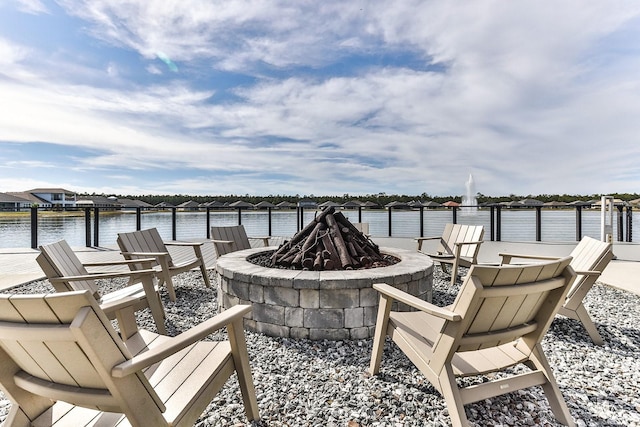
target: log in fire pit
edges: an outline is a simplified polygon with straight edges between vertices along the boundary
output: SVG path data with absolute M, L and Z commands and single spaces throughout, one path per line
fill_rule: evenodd
M 335 212 L 335 208 L 329 207 L 324 210 L 302 230 L 289 241 L 284 243 L 271 257 L 272 266 L 305 270 L 347 270 L 387 266 L 395 263 L 400 260 L 382 254 L 376 244 L 359 230 L 340 212 Z

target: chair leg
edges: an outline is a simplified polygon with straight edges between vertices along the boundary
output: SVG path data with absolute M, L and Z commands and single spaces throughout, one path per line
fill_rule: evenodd
M 583 304 L 581 303 L 575 312 L 577 319 L 581 322 L 591 338 L 596 345 L 604 345 L 604 341 L 598 331 L 594 323 Z
M 574 427 L 575 424 L 560 390 L 556 382 L 555 378 L 540 344 L 537 344 L 534 348 L 527 365 L 533 369 L 541 371 L 548 380 L 542 386 L 543 389 L 554 415 L 559 422 L 570 427 Z
M 243 326 L 243 317 L 227 325 L 228 334 L 233 356 L 235 367 L 247 417 L 250 421 L 259 420 L 260 418 L 256 395 L 249 362 Z
M 470 425 L 466 415 L 460 392 L 451 365 L 449 364 L 444 367 L 439 377 L 440 391 L 444 398 L 451 420 L 453 426 L 465 426 Z
M 142 282 L 149 308 L 159 333 L 165 335 L 167 334 L 164 322 L 166 317 L 160 296 L 154 283 L 157 279 L 153 277 L 146 276 L 142 278 Z
M 208 272 L 204 264 L 204 262 L 202 262 L 200 266 L 200 268 L 206 287 L 211 287 L 210 278 L 209 280 Z
M 196 256 L 200 261 L 200 268 L 206 287 L 211 287 L 211 285 L 202 253 L 201 249 L 198 245 L 193 247 Z
M 375 375 L 379 372 L 387 331 L 392 299 L 385 295 L 380 295 L 379 305 L 374 336 L 370 365 L 368 371 L 370 374 Z

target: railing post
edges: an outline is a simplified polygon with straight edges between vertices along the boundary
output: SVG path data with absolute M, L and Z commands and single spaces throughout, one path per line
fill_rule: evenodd
M 298 209 L 298 218 L 297 231 L 299 231 L 304 228 L 304 208 L 301 206 L 299 206 Z
M 141 229 L 141 207 L 136 207 L 136 231 L 140 231 Z
M 457 208 L 456 206 L 452 206 L 452 222 L 453 224 L 457 224 Z
M 420 206 L 420 211 L 419 209 L 420 215 L 420 232 L 419 236 L 422 237 L 424 237 L 424 206 Z
M 501 241 L 501 206 L 497 205 L 499 206 L 496 206 L 496 241 Z
M 359 206 L 358 209 L 358 222 L 362 223 L 362 206 Z
M 627 230 L 626 237 L 626 241 L 631 243 L 633 241 L 632 236 L 632 225 L 633 223 L 632 218 L 633 220 L 632 213 L 632 207 L 628 205 L 627 210 L 627 227 L 626 232 Z
M 176 206 L 171 208 L 172 212 L 172 240 L 177 240 L 177 210 Z
M 620 242 L 624 241 L 624 230 L 623 209 L 623 205 L 619 205 L 617 206 L 618 212 L 618 241 Z
M 207 206 L 206 211 L 206 238 L 209 239 L 211 238 L 211 227 L 210 212 L 211 208 Z
M 540 242 L 542 240 L 541 237 L 541 222 L 542 224 L 541 217 L 542 207 L 540 206 L 535 206 L 536 212 L 536 241 Z
M 576 205 L 576 241 L 580 241 L 582 238 L 582 206 L 580 205 Z
M 99 246 L 99 208 L 95 206 L 94 211 L 94 246 L 97 247 Z
M 272 208 L 270 207 L 267 208 L 268 214 L 268 234 L 266 235 L 271 236 L 272 234 Z
M 85 209 L 84 207 L 85 215 L 85 243 L 86 247 L 91 247 L 91 209 L 87 207 Z
M 31 248 L 35 250 L 38 246 L 38 207 L 32 205 L 30 209 L 31 243 Z
M 494 241 L 495 239 L 495 227 L 494 223 L 495 219 L 495 206 L 491 205 L 490 208 L 490 241 Z
M 242 208 L 240 207 L 236 208 L 238 209 L 238 225 L 241 225 L 242 223 L 242 214 L 241 216 Z
M 388 237 L 392 237 L 392 206 L 389 206 L 388 209 Z

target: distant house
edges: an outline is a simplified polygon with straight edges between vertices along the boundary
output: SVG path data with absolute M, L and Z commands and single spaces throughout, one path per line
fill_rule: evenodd
M 177 205 L 176 207 L 181 210 L 195 210 L 199 209 L 200 205 L 199 203 L 192 200 L 190 200 Z
M 0 193 L 0 210 L 7 211 L 17 211 L 24 208 L 28 208 L 33 204 L 28 198 L 21 197 L 6 193 Z
M 176 207 L 174 205 L 168 202 L 164 202 L 164 201 L 155 205 L 156 208 L 165 209 Z
M 51 202 L 47 201 L 28 192 L 7 192 L 6 194 L 28 200 L 30 202 L 30 206 L 36 206 L 44 208 L 48 208 L 52 207 Z
M 295 208 L 297 205 L 295 203 L 286 201 L 282 201 L 276 205 L 277 207 L 282 209 L 291 208 Z
M 154 206 L 146 202 L 140 200 L 126 199 L 118 199 L 118 203 L 124 208 L 149 208 L 153 207 Z
M 316 209 L 318 206 L 317 202 L 313 200 L 309 199 L 303 199 L 299 201 L 298 200 L 297 206 L 303 208 L 307 208 Z
M 26 192 L 48 203 L 53 207 L 73 207 L 76 205 L 77 197 L 76 193 L 62 188 L 35 188 Z
M 114 210 L 119 209 L 123 206 L 117 201 L 119 200 L 115 197 L 99 196 L 78 196 L 76 203 L 76 207 L 83 207 L 108 209 L 112 209 Z

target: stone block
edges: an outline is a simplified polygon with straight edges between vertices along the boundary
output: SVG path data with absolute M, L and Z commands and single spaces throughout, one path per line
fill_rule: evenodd
M 285 307 L 285 325 L 291 327 L 298 327 L 302 328 L 304 325 L 304 308 Z
M 328 289 L 320 288 L 320 308 L 344 308 L 357 307 L 359 304 L 359 289 Z
M 369 327 L 359 327 L 361 328 L 356 328 L 350 329 L 349 334 L 350 332 L 350 339 L 354 340 L 365 339 L 370 338 L 368 337 L 373 336 L 369 334 Z
M 227 293 L 232 295 L 244 300 L 250 300 L 249 293 L 249 285 L 248 283 L 235 280 L 231 280 L 228 282 L 228 286 Z
M 271 324 L 269 323 L 257 322 L 256 327 L 256 331 L 264 334 L 270 336 L 289 337 L 290 329 L 289 327 L 285 326 Z
M 314 340 L 344 340 L 349 339 L 349 330 L 345 329 L 319 329 L 311 328 L 309 331 L 309 339 Z
M 309 328 L 323 329 L 326 328 L 344 328 L 344 311 L 340 309 L 304 309 L 304 327 Z
M 224 308 L 229 308 L 239 304 L 240 300 L 236 297 L 228 294 L 223 294 L 223 298 L 222 299 Z
M 289 334 L 290 338 L 295 339 L 309 339 L 309 329 L 305 328 L 291 327 L 289 331 Z
M 270 304 L 275 305 L 291 307 L 299 307 L 300 303 L 299 296 L 299 290 L 290 288 L 286 288 L 274 287 L 269 286 L 264 288 L 264 299 L 266 304 Z
M 360 306 L 364 307 L 368 307 L 377 306 L 379 302 L 379 292 L 372 288 L 361 288 L 360 291 Z
M 361 306 L 356 308 L 346 308 L 344 311 L 344 324 L 345 328 L 359 328 L 364 326 L 364 310 Z
M 320 285 L 320 272 L 314 271 L 301 271 L 295 278 L 293 282 L 293 287 L 296 289 L 319 289 Z
M 300 295 L 299 293 L 300 301 L 300 307 L 305 308 L 320 308 L 319 299 L 319 290 L 311 289 L 300 289 Z
M 377 306 L 375 307 L 364 307 L 364 325 L 366 326 L 375 325 L 377 317 L 378 308 Z
M 284 307 L 275 306 L 267 304 L 253 304 L 252 316 L 255 321 L 269 323 L 277 325 L 284 325 Z
M 264 303 L 264 290 L 263 292 L 264 287 L 256 284 L 253 284 L 249 285 L 249 296 L 251 301 L 257 303 Z

